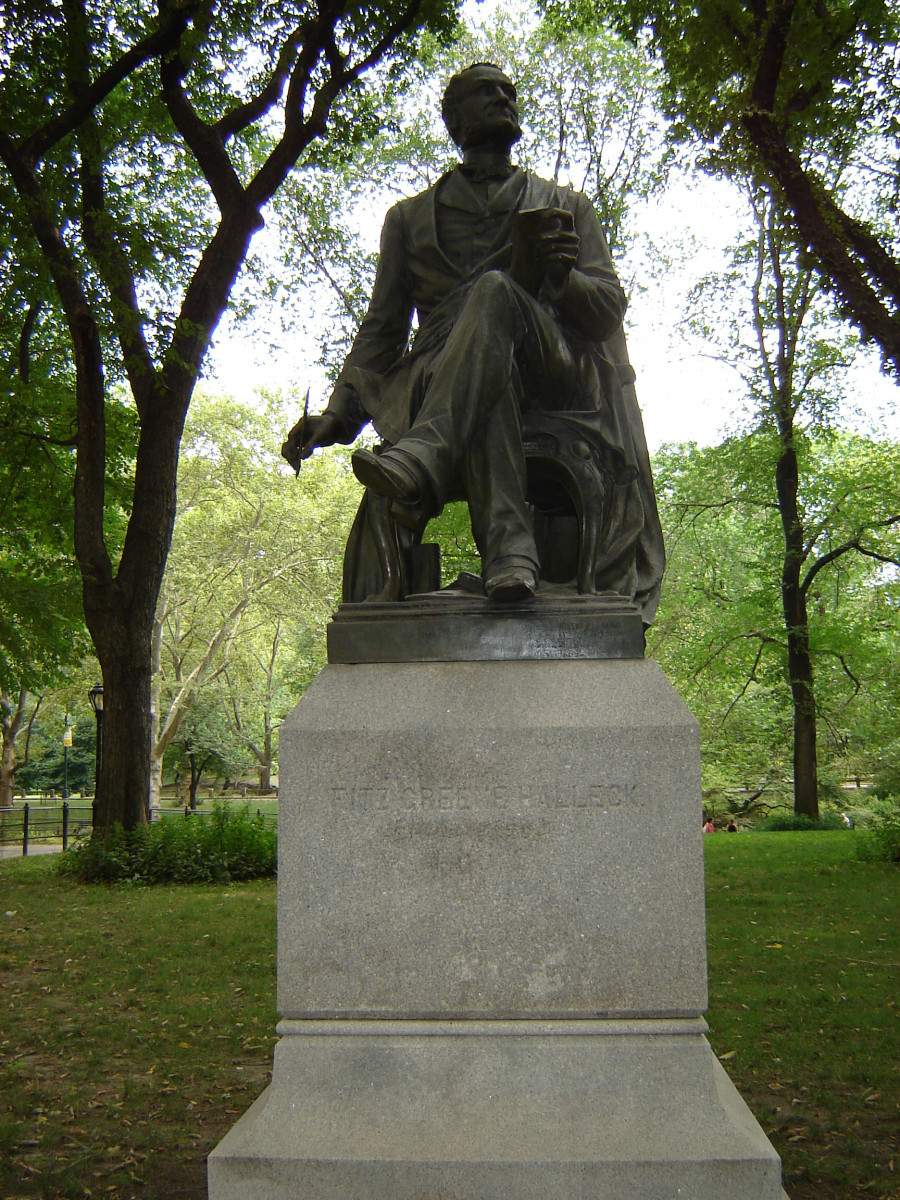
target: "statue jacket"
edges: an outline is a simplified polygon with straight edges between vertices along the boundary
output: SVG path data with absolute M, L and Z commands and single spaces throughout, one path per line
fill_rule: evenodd
M 344 423 L 344 440 L 350 443 L 368 420 L 388 443 L 395 443 L 408 431 L 421 403 L 433 360 L 439 354 L 473 283 L 487 270 L 507 270 L 511 264 L 513 224 L 519 210 L 552 207 L 570 210 L 580 240 L 578 260 L 561 294 L 538 293 L 537 301 L 553 315 L 578 361 L 579 394 L 567 401 L 567 421 L 582 425 L 585 438 L 601 448 L 606 468 L 617 485 L 607 558 L 613 572 L 606 584 L 614 590 L 644 597 L 645 612 L 655 607 L 664 556 L 645 438 L 622 327 L 626 301 L 595 211 L 586 196 L 518 168 L 484 205 L 457 167 L 424 193 L 398 203 L 388 211 L 382 233 L 380 255 L 370 304 L 336 384 L 328 408 Z M 440 242 L 437 229 L 453 219 L 454 210 L 470 214 L 467 227 L 473 231 L 469 254 L 448 256 Z M 619 581 L 621 563 L 631 582 Z M 414 315 L 419 325 L 411 339 Z M 487 236 L 478 236 L 482 223 Z

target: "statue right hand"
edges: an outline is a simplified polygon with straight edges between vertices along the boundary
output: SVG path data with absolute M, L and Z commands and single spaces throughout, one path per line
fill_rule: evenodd
M 307 415 L 305 424 L 302 418 L 291 430 L 286 441 L 282 445 L 281 454 L 297 472 L 302 461 L 310 457 L 316 448 L 336 444 L 342 429 L 340 419 L 327 410 L 319 415 Z

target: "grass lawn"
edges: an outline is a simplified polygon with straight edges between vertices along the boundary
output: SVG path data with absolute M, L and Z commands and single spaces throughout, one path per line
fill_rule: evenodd
M 786 1189 L 792 1200 L 844 1200 L 849 1197 L 900 1198 L 900 870 L 890 865 L 857 862 L 852 851 L 857 833 L 729 834 L 704 838 L 706 852 L 711 1044 L 784 1161 Z
M 0 1197 L 205 1200 L 205 1156 L 267 1082 L 275 1028 L 275 884 L 269 881 L 223 887 L 88 888 L 55 878 L 50 859 L 7 860 L 0 873 Z M 779 834 L 706 837 L 712 1044 L 785 1161 L 785 1182 L 791 1200 L 840 1200 L 856 1196 L 900 1200 L 898 983 L 900 870 L 853 859 L 854 834 Z

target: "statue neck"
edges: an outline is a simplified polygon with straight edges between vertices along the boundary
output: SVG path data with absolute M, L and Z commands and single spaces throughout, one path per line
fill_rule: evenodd
M 465 149 L 462 164 L 467 171 L 476 172 L 479 176 L 490 177 L 501 177 L 511 174 L 514 169 L 511 159 L 509 149 L 499 150 L 493 147 L 475 146 Z

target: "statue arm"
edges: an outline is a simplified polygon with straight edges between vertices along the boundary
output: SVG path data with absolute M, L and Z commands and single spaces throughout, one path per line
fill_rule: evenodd
M 402 215 L 396 206 L 388 212 L 382 232 L 381 247 L 372 296 L 365 316 L 323 412 L 301 420 L 290 432 L 281 453 L 295 468 L 317 448 L 337 443 L 351 444 L 371 417 L 353 383 L 363 375 L 380 375 L 401 356 L 407 347 L 413 311 L 412 290 L 408 280 L 407 259 Z
M 590 201 L 584 195 L 577 195 L 574 214 L 575 230 L 579 237 L 578 261 L 556 293 L 548 292 L 545 297 L 551 301 L 565 323 L 593 342 L 605 341 L 621 326 L 627 306 L 627 300 L 614 268 L 604 234 Z
M 373 291 L 367 311 L 337 381 L 337 387 L 341 386 L 342 377 L 352 368 L 360 368 L 381 375 L 405 352 L 408 344 L 414 306 L 406 245 L 405 224 L 398 205 L 388 212 L 382 231 L 380 251 Z

